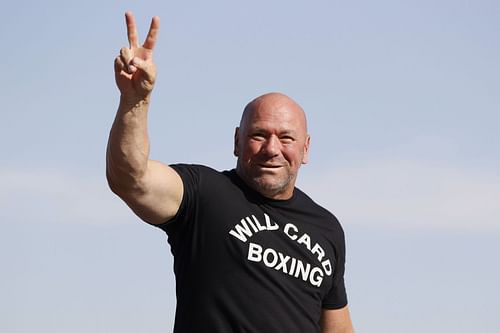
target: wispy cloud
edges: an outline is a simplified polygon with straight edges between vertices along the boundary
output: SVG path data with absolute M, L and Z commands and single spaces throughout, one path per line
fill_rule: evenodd
M 299 185 L 318 202 L 333 211 L 344 224 L 375 227 L 406 228 L 452 228 L 474 230 L 500 230 L 500 176 L 495 170 L 474 168 L 464 166 L 436 164 L 407 160 L 371 160 L 352 166 L 344 166 L 311 174 L 305 171 Z M 108 189 L 104 175 L 67 173 L 51 170 L 0 170 L 0 214 L 2 222 L 13 220 L 34 220 L 70 223 L 86 223 L 104 225 L 137 219 L 126 205 Z
M 362 226 L 408 228 L 455 228 L 475 230 L 500 230 L 500 174 L 494 170 L 482 168 L 473 168 L 461 165 L 446 165 L 429 162 L 406 160 L 373 160 L 360 163 L 354 166 L 345 166 L 305 176 L 302 187 L 312 194 L 315 199 L 332 210 L 346 223 Z
M 0 169 L 0 219 L 4 224 L 12 221 L 49 222 L 76 223 L 86 223 L 104 225 L 134 219 L 133 215 L 126 205 L 108 189 L 104 175 L 70 173 L 59 170 L 43 170 L 12 169 Z

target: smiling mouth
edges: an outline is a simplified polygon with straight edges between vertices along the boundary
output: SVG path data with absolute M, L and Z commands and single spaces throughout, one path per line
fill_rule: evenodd
M 263 164 L 259 164 L 259 167 L 263 169 L 277 169 L 282 167 L 282 165 L 273 165 Z

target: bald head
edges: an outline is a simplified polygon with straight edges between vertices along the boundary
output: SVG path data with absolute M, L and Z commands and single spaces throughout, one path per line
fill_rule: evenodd
M 253 117 L 255 112 L 270 112 L 274 110 L 283 110 L 290 115 L 298 119 L 304 132 L 307 133 L 307 122 L 305 113 L 301 106 L 287 95 L 277 92 L 272 92 L 260 96 L 248 103 L 244 109 L 240 122 L 240 128 L 244 128 Z

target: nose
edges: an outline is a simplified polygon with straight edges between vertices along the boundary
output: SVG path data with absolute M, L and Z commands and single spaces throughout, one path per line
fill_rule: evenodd
M 261 153 L 262 153 L 269 157 L 274 157 L 278 155 L 279 155 L 280 151 L 281 142 L 280 141 L 275 135 L 270 135 L 265 141 L 261 148 Z

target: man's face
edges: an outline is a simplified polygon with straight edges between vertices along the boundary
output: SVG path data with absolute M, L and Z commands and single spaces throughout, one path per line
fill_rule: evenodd
M 307 155 L 309 144 L 309 137 L 307 133 L 305 116 L 301 108 L 294 102 L 286 96 L 277 94 L 270 94 L 262 97 L 252 104 L 250 108 L 245 111 L 240 128 L 236 128 L 235 139 L 235 154 L 238 158 L 237 167 L 237 173 L 248 185 L 266 197 L 277 199 L 287 199 L 292 196 L 299 167 L 307 161 Z

